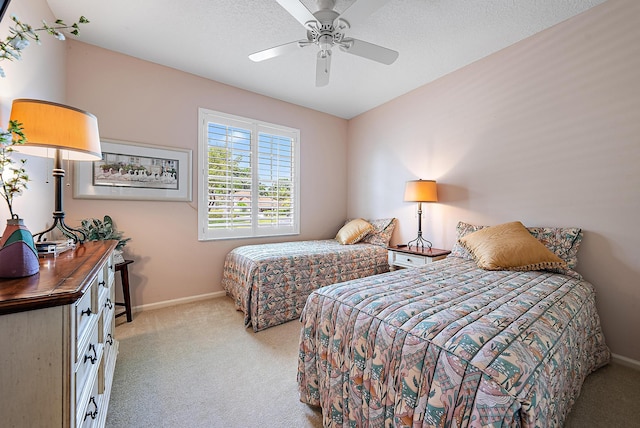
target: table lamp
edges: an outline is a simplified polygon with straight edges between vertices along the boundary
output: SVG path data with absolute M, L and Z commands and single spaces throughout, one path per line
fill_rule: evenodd
M 422 207 L 422 202 L 437 202 L 437 191 L 436 182 L 433 180 L 418 180 L 407 181 L 405 188 L 404 201 L 409 202 L 418 202 L 418 237 L 408 243 L 409 249 L 414 242 L 417 249 L 419 247 L 431 249 L 433 244 L 430 241 L 423 239 L 421 229 Z
M 72 228 L 66 225 L 64 221 L 65 214 L 63 210 L 63 180 L 65 173 L 62 163 L 63 159 L 81 161 L 93 161 L 102 159 L 97 119 L 94 115 L 76 108 L 51 102 L 31 99 L 17 99 L 13 101 L 10 119 L 21 123 L 27 142 L 23 145 L 14 147 L 16 151 L 30 155 L 53 158 L 54 164 L 52 174 L 54 178 L 54 193 L 55 209 L 53 213 L 53 224 L 48 229 L 33 235 L 40 242 L 43 236 L 57 227 L 65 237 L 72 239 L 74 243 L 82 243 L 87 238 L 82 230 Z

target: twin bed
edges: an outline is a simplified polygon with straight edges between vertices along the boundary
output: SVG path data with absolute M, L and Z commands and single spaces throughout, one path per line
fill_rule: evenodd
M 419 426 L 442 427 L 557 427 L 562 425 L 576 398 L 586 375 L 609 361 L 610 354 L 604 340 L 595 306 L 594 288 L 571 269 L 581 234 L 579 229 L 539 228 L 526 232 L 564 257 L 561 262 L 536 260 L 532 270 L 490 270 L 478 267 L 482 256 L 458 244 L 447 259 L 423 267 L 403 270 L 329 286 L 312 292 L 303 311 L 298 366 L 298 382 L 301 401 L 322 408 L 324 426 L 391 427 Z M 519 252 L 507 246 L 506 253 Z M 466 232 L 464 223 L 457 231 Z
M 367 220 L 371 226 L 371 230 L 354 243 L 346 245 L 334 239 L 241 246 L 233 250 L 227 255 L 224 263 L 222 285 L 228 295 L 234 300 L 236 308 L 244 313 L 244 326 L 251 326 L 255 332 L 299 318 L 307 298 L 314 290 L 331 284 L 378 274 L 389 271 L 388 258 L 386 249 L 396 224 L 396 218 Z
M 357 268 L 364 266 L 332 247 L 332 243 L 320 241 L 326 252 L 323 257 L 297 251 L 317 244 L 296 243 L 272 248 L 245 248 L 228 258 L 229 274 L 225 268 L 225 288 L 245 314 L 245 322 L 257 331 L 299 317 L 302 324 L 298 360 L 298 383 L 301 401 L 322 408 L 324 426 L 389 427 L 407 426 L 502 427 L 561 427 L 587 375 L 609 361 L 610 353 L 605 343 L 595 305 L 595 289 L 574 270 L 582 234 L 579 228 L 525 228 L 521 223 L 490 227 L 469 225 L 458 223 L 458 239 L 449 258 L 426 266 L 374 275 L 378 267 Z M 362 244 L 340 246 L 386 263 L 385 245 Z M 251 253 L 275 249 L 282 257 L 268 256 L 255 261 Z M 326 264 L 317 262 L 326 256 Z M 388 264 L 379 270 L 387 272 Z

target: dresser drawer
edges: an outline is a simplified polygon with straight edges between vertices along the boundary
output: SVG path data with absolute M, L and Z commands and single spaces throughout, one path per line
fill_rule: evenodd
M 107 287 L 99 286 L 98 299 L 98 306 L 100 311 L 108 311 L 113 309 L 114 305 L 113 286 Z
M 114 347 L 115 341 L 114 337 L 115 323 L 115 311 L 113 308 L 109 310 L 104 309 L 103 312 L 102 318 L 104 322 L 104 325 L 102 330 L 101 341 L 104 347 L 103 355 L 103 359 L 105 363 L 109 361 L 111 357 L 111 353 Z
M 104 270 L 106 271 L 107 283 L 112 285 L 114 284 L 115 276 L 115 264 L 113 260 L 113 254 L 111 254 L 106 264 L 105 265 Z
M 96 421 L 100 420 L 102 403 L 98 391 L 97 373 L 92 380 L 91 385 L 91 390 L 86 396 L 82 404 L 78 406 L 78 410 L 76 414 L 76 428 L 88 428 L 93 426 Z
M 105 335 L 111 330 L 110 326 L 112 322 L 115 315 L 115 294 L 113 288 L 105 298 L 101 307 L 102 313 L 102 317 L 104 321 L 104 325 Z
M 91 386 L 93 380 L 96 376 L 103 352 L 103 344 L 99 342 L 99 337 L 101 326 L 95 324 L 91 332 L 89 338 L 85 346 L 80 353 L 79 360 L 76 365 L 75 374 L 76 403 L 79 403 L 88 392 L 87 388 Z
M 105 364 L 109 363 L 114 356 L 112 356 L 112 352 L 114 352 L 114 348 L 115 340 L 113 334 L 114 333 L 109 332 L 105 337 L 105 342 L 103 346 L 104 351 L 103 352 L 103 360 Z
M 94 281 L 81 298 L 76 303 L 74 308 L 76 340 L 76 346 L 74 362 L 78 363 L 81 349 L 85 348 L 89 338 L 90 330 L 97 322 L 99 314 L 96 292 L 96 282 L 94 278 Z
M 111 287 L 100 287 L 102 294 L 99 302 L 102 313 L 103 329 L 100 339 L 101 342 L 106 343 L 111 334 L 112 336 L 115 325 L 114 321 L 115 317 L 115 290 L 113 281 L 111 281 Z
M 97 281 L 99 288 L 110 288 L 114 281 L 114 267 L 111 256 L 109 259 L 102 267 L 99 271 L 97 277 Z

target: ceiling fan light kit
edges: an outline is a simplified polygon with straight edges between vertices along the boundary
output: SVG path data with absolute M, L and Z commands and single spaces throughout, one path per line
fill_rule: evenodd
M 399 52 L 357 39 L 345 37 L 345 31 L 351 27 L 351 23 L 365 18 L 385 4 L 387 0 L 358 0 L 341 15 L 334 10 L 335 0 L 317 0 L 319 10 L 312 14 L 299 0 L 275 0 L 307 29 L 307 38 L 253 53 L 248 57 L 255 63 L 290 53 L 306 46 L 316 45 L 319 49 L 316 64 L 316 86 L 324 86 L 328 84 L 329 80 L 332 52 L 332 48 L 336 46 L 342 51 L 387 65 L 391 64 L 398 58 Z

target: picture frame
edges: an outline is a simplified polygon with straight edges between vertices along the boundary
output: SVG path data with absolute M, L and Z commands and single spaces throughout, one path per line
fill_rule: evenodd
M 192 201 L 192 150 L 166 147 L 123 141 L 101 139 L 102 160 L 92 162 L 75 162 L 74 171 L 74 199 L 110 199 L 133 200 L 178 201 Z
M 0 0 L 0 22 L 1 22 L 8 7 L 11 1 L 12 0 Z

